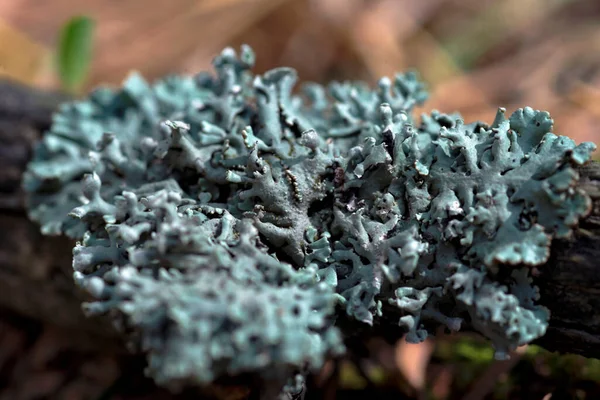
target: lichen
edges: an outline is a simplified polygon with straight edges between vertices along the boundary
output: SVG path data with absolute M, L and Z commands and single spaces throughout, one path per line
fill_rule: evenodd
M 148 355 L 148 372 L 158 383 L 173 386 L 208 383 L 221 376 L 252 373 L 287 384 L 288 393 L 301 391 L 302 374 L 318 369 L 326 358 L 343 353 L 343 338 L 352 334 L 352 324 L 400 325 L 411 342 L 422 341 L 441 324 L 454 332 L 466 325 L 491 339 L 498 357 L 545 334 L 550 312 L 541 306 L 529 271 L 546 263 L 553 239 L 567 237 L 591 208 L 590 199 L 578 187 L 577 167 L 585 163 L 596 146 L 553 134 L 550 114 L 528 108 L 518 109 L 507 119 L 500 108 L 492 124 L 463 122 L 458 114 L 447 115 L 436 111 L 416 119 L 411 113 L 428 97 L 415 72 L 382 79 L 375 90 L 360 82 L 304 85 L 303 91 L 295 93 L 296 71 L 281 67 L 256 76 L 251 73 L 255 55 L 245 45 L 239 55 L 227 48 L 213 62 L 217 75 L 171 76 L 150 85 L 135 73 L 118 89 L 99 88 L 86 99 L 63 105 L 54 118 L 54 124 L 36 148 L 24 178 L 30 214 L 46 234 L 65 234 L 78 240 L 73 261 L 75 282 L 93 297 L 84 307 L 89 314 L 108 314 L 137 348 Z M 342 331 L 336 321 L 345 318 Z
M 74 250 L 75 280 L 97 299 L 85 305 L 86 314 L 93 315 L 117 312 L 121 315 L 116 321 L 121 329 L 132 327 L 137 330 L 136 343 L 149 357 L 148 371 L 160 384 L 179 385 L 210 382 L 220 376 L 255 370 L 270 378 L 287 377 L 300 365 L 320 366 L 326 354 L 339 353 L 343 350 L 339 334 L 330 323 L 334 309 L 333 287 L 320 281 L 315 269 L 294 270 L 291 265 L 278 261 L 259 241 L 258 232 L 249 220 L 235 218 L 225 210 L 200 205 L 192 200 L 182 198 L 180 191 L 162 189 L 139 200 L 134 192 L 125 192 L 115 199 L 116 209 L 106 208 L 106 214 L 96 211 L 104 208 L 98 175 L 94 174 L 85 177 L 88 188 L 94 187 L 86 193 L 89 203 L 72 211 L 91 226 L 96 217 L 106 221 L 103 228 L 88 232 Z

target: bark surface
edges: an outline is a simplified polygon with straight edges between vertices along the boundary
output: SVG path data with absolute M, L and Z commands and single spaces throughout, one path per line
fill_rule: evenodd
M 42 321 L 67 329 L 80 331 L 79 338 L 93 346 L 98 346 L 98 337 L 103 338 L 102 343 L 117 343 L 114 332 L 105 320 L 84 318 L 79 305 L 85 297 L 72 283 L 71 260 L 72 242 L 64 238 L 45 237 L 40 234 L 38 226 L 28 221 L 24 208 L 24 197 L 20 186 L 21 176 L 31 155 L 33 145 L 50 125 L 52 112 L 66 97 L 57 93 L 40 92 L 13 82 L 0 80 L 0 307 Z M 551 310 L 552 316 L 548 333 L 537 342 L 548 350 L 575 353 L 600 359 L 600 163 L 593 162 L 581 168 L 581 186 L 593 199 L 593 211 L 578 227 L 572 240 L 554 242 L 550 261 L 539 269 L 534 282 L 541 288 L 541 303 Z

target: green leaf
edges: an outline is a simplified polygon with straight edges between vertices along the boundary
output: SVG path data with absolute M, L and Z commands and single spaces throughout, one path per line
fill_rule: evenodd
M 57 66 L 59 75 L 63 88 L 69 92 L 76 93 L 80 90 L 87 77 L 92 57 L 92 53 L 93 35 L 95 24 L 93 20 L 84 16 L 77 16 L 69 20 L 63 27 L 60 36 L 57 58 Z
M 455 350 L 458 355 L 474 363 L 485 363 L 483 364 L 491 363 L 494 359 L 494 350 L 490 346 L 486 345 L 480 345 L 477 343 L 466 340 L 464 340 L 457 343 L 456 344 Z

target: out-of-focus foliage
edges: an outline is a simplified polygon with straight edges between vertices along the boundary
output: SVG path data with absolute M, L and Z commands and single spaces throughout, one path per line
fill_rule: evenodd
M 484 395 L 489 399 L 524 398 L 541 398 L 550 393 L 559 398 L 570 398 L 593 399 L 600 391 L 600 359 L 587 359 L 578 355 L 574 355 L 553 353 L 535 345 L 528 345 L 526 350 L 517 355 L 518 360 L 508 369 L 498 368 L 486 343 L 475 337 L 447 338 L 438 341 L 430 364 L 452 371 L 452 398 L 456 398 L 472 389 L 473 384 L 486 375 L 486 369 L 500 371 L 489 384 L 490 391 Z
M 72 18 L 66 22 L 61 31 L 56 57 L 56 62 L 58 73 L 63 88 L 72 93 L 77 93 L 85 83 L 89 70 L 92 59 L 93 43 L 94 21 L 88 17 L 82 16 Z

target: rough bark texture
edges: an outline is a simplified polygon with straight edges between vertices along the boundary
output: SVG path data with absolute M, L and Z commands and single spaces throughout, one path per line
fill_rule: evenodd
M 589 216 L 581 222 L 572 240 L 553 243 L 551 260 L 539 269 L 540 273 L 535 282 L 540 287 L 541 301 L 552 313 L 549 330 L 538 342 L 542 347 L 555 351 L 575 353 L 594 358 L 600 358 L 600 163 L 592 162 L 580 169 L 581 178 L 581 186 L 593 200 L 592 210 Z
M 32 144 L 50 124 L 52 111 L 65 97 L 54 93 L 43 93 L 9 82 L 0 82 L 0 307 L 66 328 L 88 332 L 80 337 L 92 337 L 95 345 L 98 336 L 117 343 L 110 328 L 105 321 L 85 318 L 79 307 L 84 296 L 72 285 L 70 261 L 72 244 L 67 239 L 42 237 L 37 226 L 27 220 L 23 205 L 23 196 L 20 186 L 21 175 L 31 154 Z M 550 350 L 576 353 L 600 359 L 600 163 L 591 163 L 581 169 L 581 186 L 593 199 L 593 210 L 576 231 L 573 240 L 554 243 L 551 261 L 541 268 L 535 282 L 541 289 L 542 303 L 552 311 L 551 327 L 538 344 Z

